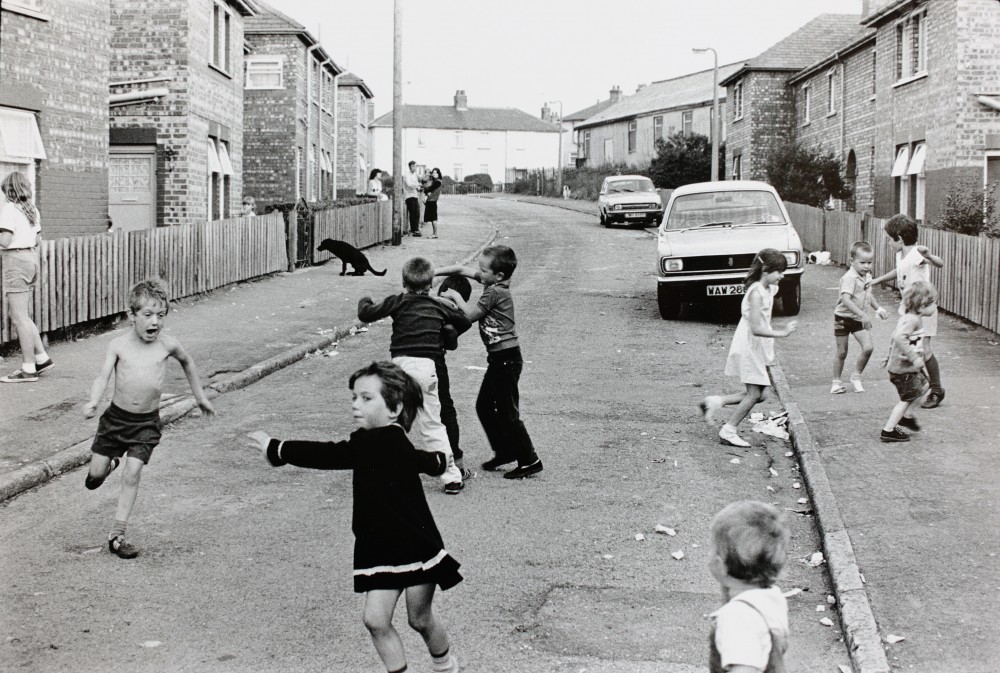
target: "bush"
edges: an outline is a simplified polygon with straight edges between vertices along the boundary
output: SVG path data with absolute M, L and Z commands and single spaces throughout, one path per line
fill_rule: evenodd
M 673 189 L 682 185 L 711 181 L 712 146 L 709 137 L 699 134 L 688 134 L 679 131 L 665 139 L 656 140 L 657 154 L 650 164 L 649 175 L 657 187 L 665 189 Z M 724 173 L 724 155 L 720 147 L 720 179 Z
M 492 178 L 487 174 L 473 174 L 465 177 L 464 182 L 474 184 L 486 189 L 492 190 L 493 184 Z
M 956 179 L 951 182 L 941 210 L 940 218 L 934 222 L 933 226 L 957 233 L 975 236 L 984 235 L 995 238 L 1000 237 L 1000 215 L 996 207 L 996 195 L 997 183 L 990 183 L 984 188 L 979 180 L 972 178 Z
M 831 196 L 836 199 L 845 199 L 851 196 L 851 189 L 843 180 L 843 168 L 841 162 L 831 153 L 825 153 L 816 148 L 808 148 L 792 141 L 771 148 L 765 167 L 767 181 L 778 191 L 782 200 L 822 208 Z

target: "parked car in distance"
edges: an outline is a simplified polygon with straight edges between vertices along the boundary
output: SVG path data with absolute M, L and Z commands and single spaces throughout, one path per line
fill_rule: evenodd
M 784 315 L 798 315 L 801 301 L 800 281 L 805 262 L 800 239 L 776 190 L 767 183 L 755 181 L 720 181 L 685 185 L 674 190 L 667 205 L 665 217 L 658 231 L 657 254 L 657 292 L 659 312 L 663 319 L 677 319 L 683 303 L 711 301 L 744 294 L 743 282 L 757 252 L 765 248 L 774 248 L 784 253 L 789 265 L 780 284 L 778 295 Z
M 630 225 L 635 224 L 660 224 L 663 218 L 663 206 L 662 201 L 651 180 L 647 177 L 639 175 L 614 175 L 604 179 L 598 199 L 601 225 L 606 226 L 615 223 Z

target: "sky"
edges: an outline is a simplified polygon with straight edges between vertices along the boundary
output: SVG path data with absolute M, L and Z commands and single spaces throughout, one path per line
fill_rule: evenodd
M 515 107 L 536 116 L 546 101 L 561 101 L 564 116 L 608 98 L 610 89 L 617 84 L 625 96 L 634 93 L 639 85 L 713 68 L 712 53 L 694 54 L 691 48 L 710 47 L 718 52 L 719 65 L 751 59 L 822 13 L 861 14 L 861 0 L 504 0 L 402 0 L 402 67 L 404 104 L 452 105 L 455 90 L 465 89 L 470 107 Z M 393 94 L 393 0 L 264 0 L 306 27 L 337 64 L 361 77 L 373 91 L 377 117 L 391 110 Z M 558 113 L 559 103 L 550 106 Z

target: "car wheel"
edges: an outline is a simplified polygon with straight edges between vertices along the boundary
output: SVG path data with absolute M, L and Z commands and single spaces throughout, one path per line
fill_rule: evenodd
M 657 288 L 657 295 L 659 312 L 662 319 L 667 320 L 671 320 L 675 319 L 680 315 L 681 303 L 677 295 L 670 292 L 668 287 L 664 284 L 660 283 Z
M 786 282 L 781 288 L 780 298 L 782 303 L 782 313 L 786 316 L 794 316 L 799 314 L 801 303 L 801 287 L 799 278 L 795 278 Z

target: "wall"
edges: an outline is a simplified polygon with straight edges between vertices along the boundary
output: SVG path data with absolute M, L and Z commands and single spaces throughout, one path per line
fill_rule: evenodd
M 31 110 L 38 113 L 39 128 L 47 158 L 38 164 L 36 187 L 38 204 L 46 239 L 102 232 L 107 230 L 108 182 L 108 119 L 109 15 L 107 2 L 100 0 L 61 0 L 43 4 L 48 20 L 42 20 L 4 9 L 0 15 L 0 105 Z
M 367 172 L 376 166 L 372 165 L 368 137 L 368 111 L 367 98 L 360 87 L 351 85 L 343 85 L 339 87 L 338 102 L 338 137 L 338 159 L 337 163 L 338 189 L 342 194 L 351 195 L 365 192 L 367 185 Z
M 742 179 L 765 179 L 765 167 L 769 148 L 793 138 L 795 118 L 794 93 L 786 84 L 789 73 L 761 71 L 752 71 L 742 77 L 743 89 L 743 117 L 735 119 L 735 108 L 732 99 L 735 82 L 728 86 L 726 112 L 727 127 L 726 176 L 731 175 L 734 157 L 742 154 Z

